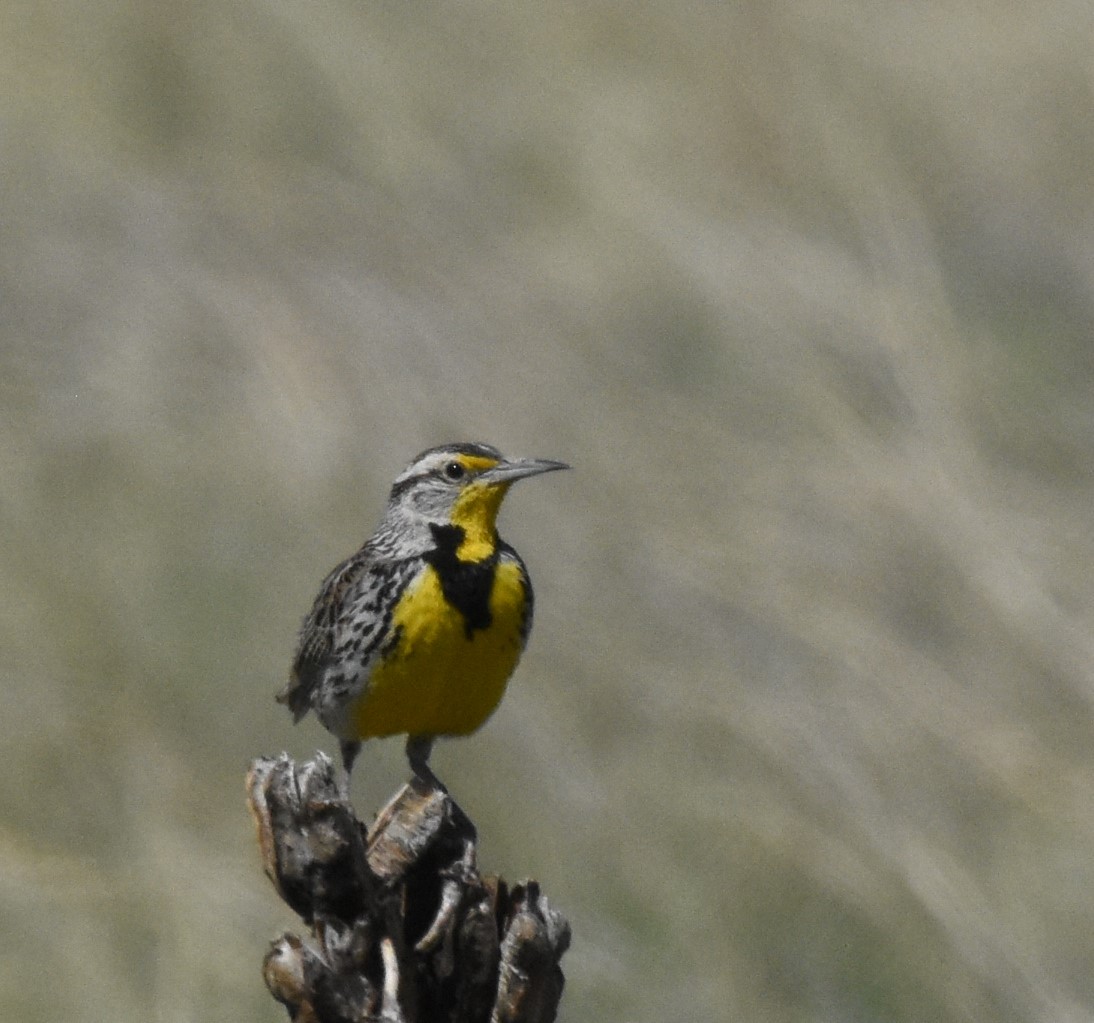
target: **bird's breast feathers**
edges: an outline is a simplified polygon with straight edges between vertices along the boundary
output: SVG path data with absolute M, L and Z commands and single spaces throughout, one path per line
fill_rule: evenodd
M 360 739 L 396 734 L 463 735 L 477 730 L 493 712 L 520 657 L 529 626 L 531 592 L 523 566 L 515 555 L 503 554 L 486 562 L 461 564 L 458 577 L 446 576 L 445 565 L 425 562 L 395 603 L 386 637 L 352 713 L 353 734 Z

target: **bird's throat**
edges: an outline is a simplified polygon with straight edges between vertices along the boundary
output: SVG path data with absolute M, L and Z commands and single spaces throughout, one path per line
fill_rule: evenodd
M 496 520 L 503 499 L 508 489 L 508 483 L 485 485 L 471 483 L 460 495 L 452 508 L 451 523 L 462 531 L 462 538 L 455 550 L 456 559 L 466 562 L 477 562 L 491 557 L 496 551 L 498 542 Z

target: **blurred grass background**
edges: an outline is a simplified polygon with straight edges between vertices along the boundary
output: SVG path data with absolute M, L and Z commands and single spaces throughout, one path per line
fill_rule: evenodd
M 298 623 L 324 573 L 374 528 L 394 474 L 425 445 L 480 438 L 513 453 L 567 459 L 577 471 L 525 485 L 508 500 L 502 532 L 530 562 L 540 602 L 530 650 L 499 713 L 475 739 L 441 746 L 433 762 L 481 829 L 483 869 L 538 878 L 575 927 L 562 1020 L 1059 1021 L 1094 1019 L 1094 614 L 1094 400 L 1094 15 L 1085 4 L 890 4 L 777 0 L 769 4 L 184 1 L 0 5 L 0 454 L 3 470 L 0 852 L 0 1014 L 15 1021 L 280 1019 L 258 976 L 267 938 L 292 923 L 260 873 L 241 780 L 253 755 L 334 745 L 312 720 L 296 729 L 271 697 L 283 682 Z M 365 749 L 355 792 L 361 811 L 375 809 L 406 774 L 397 741 Z

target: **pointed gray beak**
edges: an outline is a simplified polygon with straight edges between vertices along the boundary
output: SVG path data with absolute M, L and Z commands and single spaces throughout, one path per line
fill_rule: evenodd
M 490 484 L 509 482 L 543 473 L 570 468 L 568 464 L 558 461 L 542 459 L 507 459 L 477 476 L 478 481 Z

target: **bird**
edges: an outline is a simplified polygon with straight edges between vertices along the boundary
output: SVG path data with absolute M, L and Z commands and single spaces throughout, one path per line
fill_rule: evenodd
M 526 566 L 516 551 L 498 536 L 496 521 L 504 496 L 515 481 L 571 467 L 557 460 L 504 457 L 498 449 L 484 443 L 454 443 L 433 447 L 419 454 L 394 481 L 381 524 L 360 549 L 328 573 L 300 630 L 288 683 L 277 696 L 298 722 L 311 710 L 339 742 L 346 798 L 354 762 L 365 740 L 407 734 L 406 753 L 413 775 L 429 785 L 443 788 L 428 764 L 435 738 L 473 734 L 495 712 L 524 648 L 532 625 L 534 596 Z

